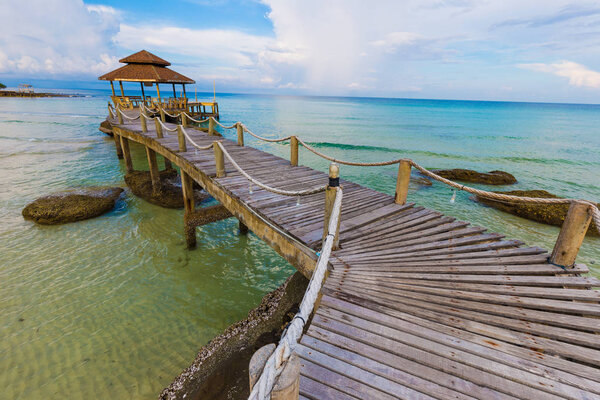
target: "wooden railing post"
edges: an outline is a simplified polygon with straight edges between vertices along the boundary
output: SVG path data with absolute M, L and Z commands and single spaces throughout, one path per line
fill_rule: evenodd
M 236 126 L 237 134 L 237 144 L 240 146 L 244 146 L 244 133 L 243 126 L 239 121 Z
M 117 107 L 117 111 L 118 123 L 121 125 L 125 124 L 124 123 L 122 113 L 122 111 L 118 105 Z
M 187 150 L 186 139 L 183 133 L 183 129 L 181 125 L 178 125 L 177 128 L 178 141 L 179 147 L 179 151 L 182 152 L 186 152 Z
M 249 387 L 251 391 L 263 372 L 264 367 L 268 359 L 276 348 L 275 344 L 271 343 L 264 346 L 258 349 L 252 356 L 249 363 Z
M 148 131 L 147 126 L 147 122 L 145 116 L 145 114 L 141 108 L 140 109 L 140 120 L 141 124 L 142 132 L 146 133 Z
M 226 176 L 224 164 L 224 155 L 222 150 L 217 141 L 214 141 L 213 144 L 214 153 L 215 157 L 216 171 L 216 177 L 219 178 L 224 177 Z
M 160 117 L 163 123 L 166 122 L 166 118 L 164 109 L 163 109 L 162 105 L 158 107 L 160 108 L 159 109 Z
M 155 125 L 157 137 L 159 138 L 163 138 L 163 134 L 162 127 L 158 119 L 156 118 L 154 118 Z
M 411 166 L 410 162 L 406 160 L 399 161 L 397 180 L 395 196 L 395 203 L 402 205 L 406 203 L 407 196 L 409 183 L 410 182 Z
M 183 127 L 187 127 L 188 125 L 186 114 L 183 112 L 180 113 L 181 124 Z
M 592 218 L 592 205 L 582 201 L 576 201 L 571 203 L 561 229 L 549 261 L 560 266 L 573 267 L 580 247 L 584 239 Z
M 211 135 L 215 135 L 215 121 L 213 117 L 209 117 L 209 127 L 208 134 Z
M 291 154 L 290 158 L 290 162 L 292 166 L 297 166 L 298 164 L 298 140 L 296 136 L 292 136 L 290 140 Z
M 333 209 L 337 192 L 337 188 L 339 187 L 339 166 L 332 162 L 329 167 L 329 181 L 325 193 L 325 202 L 324 223 L 322 240 L 324 240 L 328 234 L 329 223 Z M 333 250 L 339 249 L 339 236 L 340 218 L 338 222 L 334 238 Z

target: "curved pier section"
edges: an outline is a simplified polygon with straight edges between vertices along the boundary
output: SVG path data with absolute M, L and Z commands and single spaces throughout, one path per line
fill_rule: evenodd
M 291 161 L 243 145 L 244 126 L 237 123 L 237 142 L 217 136 L 213 119 L 207 133 L 165 122 L 139 121 L 140 111 L 127 110 L 110 116 L 117 148 L 123 154 L 128 170 L 133 170 L 128 146 L 132 141 L 147 147 L 151 173 L 155 173 L 156 153 L 180 167 L 187 214 L 194 212 L 192 182 L 197 182 L 246 228 L 253 231 L 306 276 L 319 276 L 306 293 L 309 304 L 294 318 L 276 351 L 272 345 L 253 358 L 252 398 L 264 398 L 271 393 L 281 399 L 301 398 L 312 399 L 431 399 L 506 399 L 513 398 L 542 399 L 600 399 L 600 293 L 589 289 L 600 286 L 599 280 L 585 275 L 588 267 L 573 262 L 591 219 L 598 215 L 589 203 L 571 201 L 571 207 L 553 253 L 499 235 L 411 203 L 404 204 L 411 167 L 421 168 L 408 160 L 395 160 L 399 165 L 397 194 L 393 197 L 297 164 L 299 139 L 291 136 Z M 291 193 L 314 188 L 314 193 L 305 192 L 300 203 Z M 314 286 L 319 294 L 312 298 Z

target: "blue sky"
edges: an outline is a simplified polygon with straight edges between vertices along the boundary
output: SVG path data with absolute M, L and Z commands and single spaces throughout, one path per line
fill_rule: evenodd
M 118 59 L 144 48 L 172 62 L 174 69 L 196 80 L 198 91 L 210 90 L 215 80 L 218 90 L 226 92 L 499 100 L 600 103 L 600 1 L 527 0 L 373 0 L 369 2 L 350 0 L 283 0 L 243 1 L 215 0 L 155 1 L 3 0 L 0 5 L 3 23 L 0 27 L 0 81 L 12 85 L 26 81 L 42 86 L 65 87 L 105 87 L 106 83 L 97 81 L 96 77 L 118 66 Z

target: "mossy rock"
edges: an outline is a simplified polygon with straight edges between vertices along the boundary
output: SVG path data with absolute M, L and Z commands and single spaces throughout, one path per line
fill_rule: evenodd
M 173 169 L 171 170 L 159 171 L 161 186 L 160 190 L 156 194 L 153 190 L 151 178 L 149 171 L 136 171 L 126 174 L 124 178 L 127 185 L 135 195 L 153 204 L 168 208 L 179 209 L 184 207 L 182 187 L 175 182 L 179 182 L 177 171 Z M 196 201 L 199 202 L 209 197 L 206 193 L 200 193 L 196 191 L 195 196 Z
M 113 136 L 112 125 L 107 119 L 100 124 L 99 130 L 104 133 L 110 136 Z
M 78 221 L 92 218 L 103 214 L 113 209 L 117 200 L 123 191 L 123 188 L 113 187 L 108 188 L 89 188 L 57 193 L 42 197 L 29 204 L 23 209 L 22 214 L 25 219 L 34 221 L 39 224 L 48 225 L 60 224 Z
M 475 199 L 479 202 L 502 211 L 534 221 L 561 227 L 568 210 L 570 204 L 546 204 L 524 203 L 514 203 L 502 202 L 486 198 L 477 195 Z M 499 191 L 495 193 L 525 197 L 552 198 L 561 198 L 544 190 L 515 190 L 513 191 Z M 593 221 L 587 231 L 587 235 L 598 236 L 598 232 Z
M 256 350 L 269 343 L 278 343 L 284 328 L 298 310 L 298 306 L 308 285 L 308 281 L 301 273 L 297 272 L 275 291 L 265 295 L 259 306 L 249 312 L 247 318 L 232 325 L 206 345 L 202 347 L 192 365 L 183 371 L 168 388 L 164 389 L 158 398 L 162 400 L 186 399 L 246 399 L 249 394 L 249 383 L 248 372 L 250 359 Z
M 502 171 L 495 170 L 486 173 L 467 169 L 448 169 L 444 170 L 435 170 L 434 172 L 446 179 L 466 182 L 477 183 L 492 185 L 504 185 L 513 184 L 517 182 L 516 178 L 512 174 Z

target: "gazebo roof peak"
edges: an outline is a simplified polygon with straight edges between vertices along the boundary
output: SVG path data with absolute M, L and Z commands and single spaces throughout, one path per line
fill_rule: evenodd
M 137 52 L 119 60 L 119 62 L 123 63 L 132 64 L 146 64 L 162 66 L 170 66 L 171 63 L 145 50 L 140 50 L 142 51 Z

